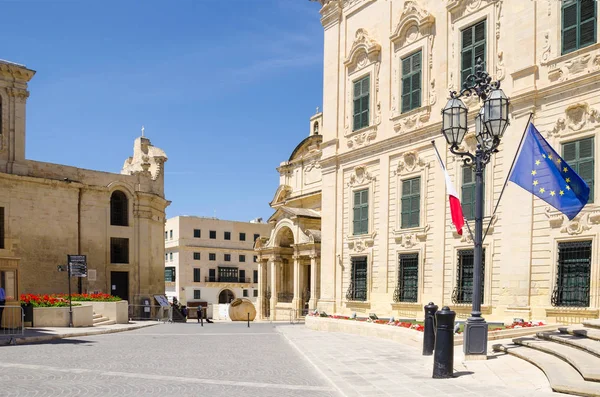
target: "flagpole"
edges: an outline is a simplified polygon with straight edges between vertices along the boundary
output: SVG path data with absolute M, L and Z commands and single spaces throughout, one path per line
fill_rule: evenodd
M 499 196 L 498 200 L 496 204 L 485 232 L 483 236 L 483 243 L 488 232 L 499 205 L 501 199 L 508 182 L 515 163 L 525 137 L 526 132 L 529 125 L 533 117 L 533 112 L 531 112 L 523 133 L 517 150 L 514 157 L 510 168 Z

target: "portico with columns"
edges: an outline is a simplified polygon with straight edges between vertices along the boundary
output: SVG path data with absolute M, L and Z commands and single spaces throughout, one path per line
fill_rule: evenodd
M 288 161 L 282 163 L 277 169 L 280 174 L 280 184 L 270 205 L 275 211 L 268 221 L 274 225 L 270 236 L 257 239 L 255 246 L 259 265 L 257 311 L 259 319 L 282 320 L 296 319 L 305 316 L 308 311 L 316 309 L 319 296 L 319 284 L 321 240 L 321 173 L 320 164 L 322 136 L 318 133 L 322 120 L 322 113 L 316 113 L 310 120 L 310 134 L 294 149 Z

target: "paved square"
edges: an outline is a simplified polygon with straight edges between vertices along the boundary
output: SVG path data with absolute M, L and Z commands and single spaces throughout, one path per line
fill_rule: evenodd
M 153 395 L 168 396 L 292 396 L 331 397 L 339 395 L 335 388 L 312 367 L 284 338 L 270 323 L 253 323 L 249 329 L 245 323 L 218 323 L 201 325 L 193 323 L 181 324 L 164 324 L 122 333 L 66 339 L 49 343 L 0 347 L 0 396 L 111 396 Z

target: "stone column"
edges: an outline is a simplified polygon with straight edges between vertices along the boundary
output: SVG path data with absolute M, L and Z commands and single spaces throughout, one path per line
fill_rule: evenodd
M 270 311 L 271 319 L 276 320 L 275 308 L 277 304 L 278 286 L 278 281 L 280 269 L 279 262 L 278 258 L 274 257 L 270 257 L 269 260 L 271 264 L 271 290 Z
M 318 270 L 318 260 L 317 255 L 310 255 L 311 263 L 310 296 L 309 305 L 309 309 L 314 310 L 317 306 L 317 288 L 318 284 L 317 279 L 319 273 Z
M 264 319 L 264 314 L 263 310 L 264 308 L 264 302 L 266 290 L 265 286 L 266 280 L 263 274 L 263 268 L 266 266 L 260 260 L 258 263 L 258 286 L 257 309 L 259 319 Z
M 293 258 L 294 261 L 293 266 L 293 292 L 294 296 L 292 302 L 292 308 L 298 310 L 300 309 L 301 301 L 302 303 L 301 291 L 300 268 L 300 258 L 298 255 L 294 255 Z M 298 317 L 301 315 L 297 312 L 296 316 Z

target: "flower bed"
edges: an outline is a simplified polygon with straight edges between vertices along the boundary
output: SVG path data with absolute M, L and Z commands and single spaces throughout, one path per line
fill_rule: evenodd
M 308 316 L 319 317 L 323 317 L 333 319 L 357 321 L 358 322 L 363 322 L 400 327 L 412 329 L 420 332 L 424 332 L 424 327 L 423 322 L 415 321 L 399 321 L 383 319 L 360 318 L 334 314 L 335 315 L 328 315 L 323 312 L 311 312 Z M 527 328 L 548 325 L 541 321 L 530 321 L 526 322 L 514 322 L 513 324 L 505 326 L 494 326 L 488 328 L 488 332 L 491 332 L 512 329 Z M 461 324 L 457 334 L 462 334 L 464 326 L 464 324 Z
M 52 294 L 50 295 L 46 294 L 42 295 L 28 294 L 21 294 L 20 299 L 20 303 L 23 305 L 28 305 L 30 304 L 35 307 L 62 307 L 69 306 L 69 294 Z M 114 302 L 121 301 L 121 298 L 107 294 L 100 293 L 98 294 L 71 294 L 71 302 L 93 301 L 91 302 Z M 79 303 L 72 303 L 72 306 L 79 306 Z

